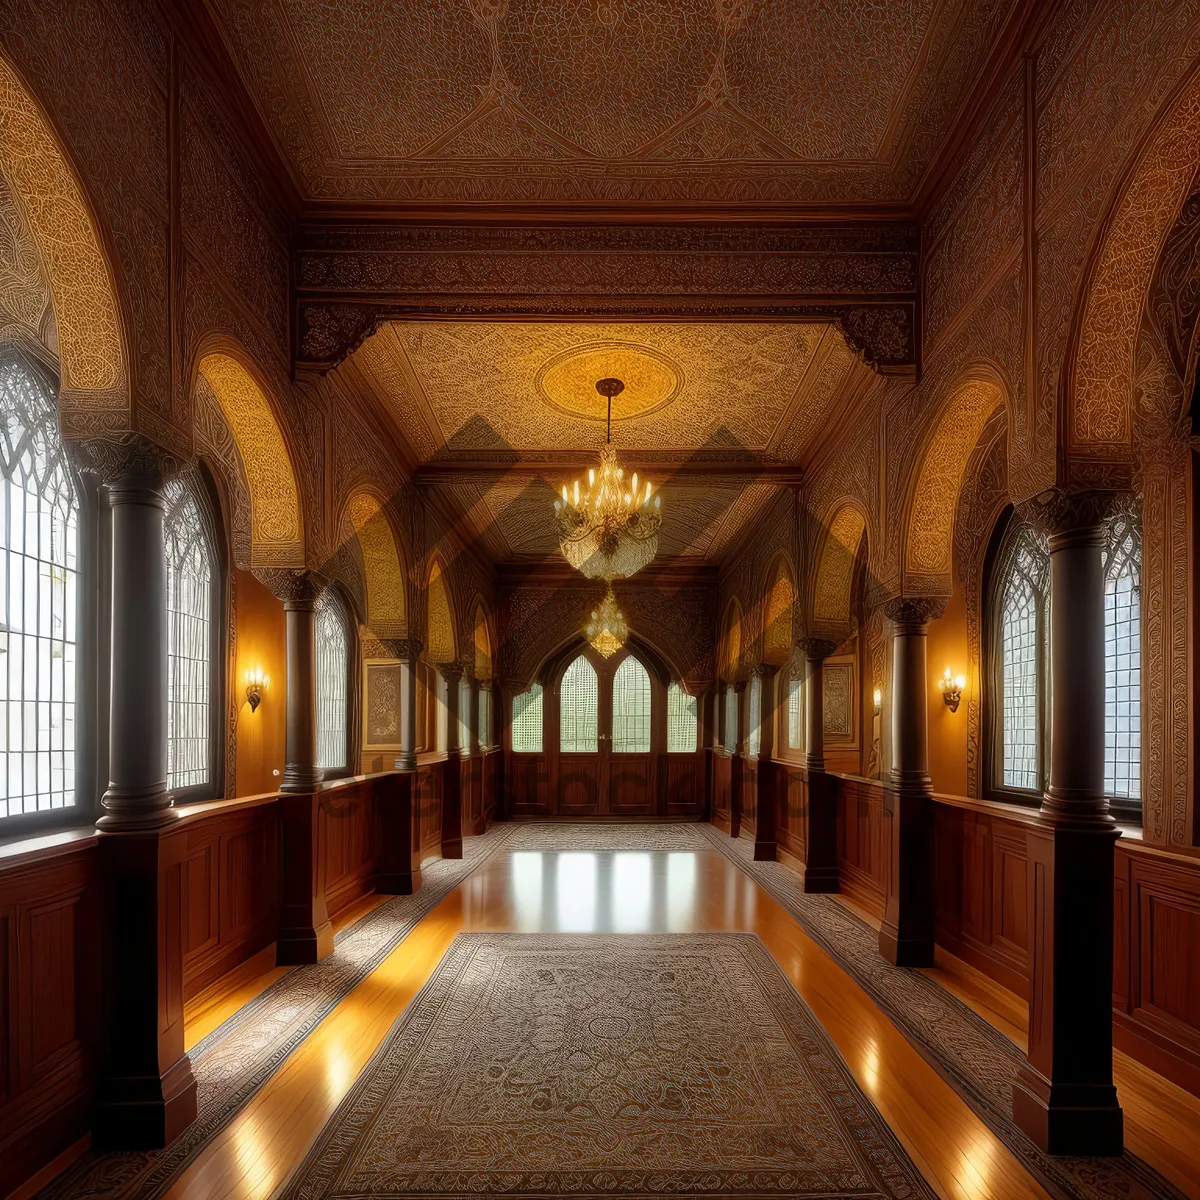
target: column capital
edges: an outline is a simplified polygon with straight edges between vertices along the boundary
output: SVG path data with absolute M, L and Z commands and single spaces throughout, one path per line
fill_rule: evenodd
M 423 646 L 419 641 L 402 638 L 375 638 L 386 657 L 405 662 L 414 662 L 420 656 Z
M 813 636 L 806 636 L 798 639 L 796 643 L 797 647 L 806 659 L 811 662 L 820 662 L 832 655 L 837 648 L 837 643 L 831 639 Z
M 309 608 L 313 606 L 328 582 L 317 573 L 297 568 L 254 567 L 252 573 L 276 598 L 284 602 L 285 607 Z
M 95 438 L 69 443 L 70 451 L 81 471 L 97 476 L 101 483 L 113 490 L 160 492 L 166 481 L 179 473 L 183 465 L 180 459 L 139 433 L 127 432 L 111 438 Z
M 459 681 L 464 676 L 464 665 L 459 662 L 440 662 L 433 664 L 435 669 L 448 684 Z
M 887 599 L 882 606 L 884 614 L 895 626 L 898 633 L 923 633 L 931 620 L 939 619 L 946 611 L 949 601 L 949 597 L 927 596 L 903 596 Z
M 1051 550 L 1064 548 L 1069 545 L 1102 545 L 1104 535 L 1104 524 L 1119 502 L 1120 492 L 1105 490 L 1074 490 L 1058 487 L 1049 489 L 1017 505 L 1018 514 L 1049 540 Z

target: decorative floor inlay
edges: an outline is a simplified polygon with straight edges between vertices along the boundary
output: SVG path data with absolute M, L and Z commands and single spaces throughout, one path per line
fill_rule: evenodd
M 1065 1200 L 1160 1200 L 1185 1196 L 1154 1169 L 1128 1151 L 1116 1158 L 1050 1156 L 1042 1152 L 1012 1120 L 1012 1084 L 1025 1055 L 1013 1042 L 935 980 L 920 971 L 894 967 L 879 954 L 877 932 L 831 896 L 804 894 L 801 875 L 786 865 L 753 861 L 753 843 L 744 838 L 734 839 L 709 824 L 697 827 L 706 840 L 740 867 L 797 920 L 803 929 L 849 974 L 909 1041 L 1048 1191 Z
M 667 1196 L 930 1197 L 934 1194 L 853 1077 L 818 1021 L 754 934 L 615 935 L 459 934 L 429 981 L 397 1021 L 283 1193 L 285 1200 L 348 1200 L 361 1197 L 589 1196 Z

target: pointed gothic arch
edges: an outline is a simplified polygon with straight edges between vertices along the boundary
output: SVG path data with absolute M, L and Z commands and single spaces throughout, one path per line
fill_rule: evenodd
M 357 538 L 365 581 L 366 603 L 365 624 L 377 639 L 402 639 L 408 636 L 406 577 L 400 542 L 384 509 L 377 497 L 369 491 L 361 490 L 351 495 L 346 506 L 346 514 Z

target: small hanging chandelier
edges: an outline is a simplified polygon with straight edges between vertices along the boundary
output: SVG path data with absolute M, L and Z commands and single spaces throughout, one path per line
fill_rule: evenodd
M 585 487 L 577 478 L 570 487 L 563 483 L 560 497 L 554 503 L 563 557 L 587 578 L 613 579 L 630 577 L 653 560 L 657 551 L 658 532 L 661 524 L 661 500 L 648 480 L 640 481 L 635 471 L 627 481 L 611 442 L 612 398 L 625 390 L 622 380 L 608 377 L 597 382 L 596 390 L 608 400 L 606 441 L 600 453 L 600 469 L 590 468 Z
M 618 606 L 610 582 L 605 596 L 599 608 L 592 611 L 590 620 L 585 629 L 585 635 L 589 643 L 606 659 L 616 653 L 625 643 L 629 634 L 628 624 Z

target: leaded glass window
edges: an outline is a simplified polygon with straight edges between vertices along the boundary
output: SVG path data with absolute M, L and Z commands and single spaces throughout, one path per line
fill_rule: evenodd
M 0 358 L 0 504 L 0 675 L 0 761 L 0 818 L 75 806 L 79 500 L 66 461 L 53 393 L 16 355 Z
M 649 753 L 651 746 L 651 692 L 649 676 L 644 666 L 630 654 L 619 666 L 613 678 L 613 706 L 612 710 L 613 732 L 613 751 L 619 753 Z
M 598 681 L 595 669 L 582 653 L 571 664 L 563 676 L 560 692 L 560 750 L 564 753 L 596 753 L 598 748 Z
M 749 687 L 749 704 L 747 740 L 747 755 L 754 758 L 758 758 L 761 747 L 761 709 L 762 681 L 760 676 L 756 674 L 751 679 Z
M 167 782 L 170 789 L 197 787 L 212 783 L 212 603 L 215 566 L 208 528 L 191 480 L 175 479 L 165 485 L 164 543 L 167 572 L 168 657 L 168 707 Z
M 1004 563 L 998 633 L 1002 739 L 1001 783 L 1006 787 L 1035 791 L 1042 787 L 1043 675 L 1043 642 L 1047 611 L 1048 565 L 1046 555 L 1029 528 L 1017 525 L 1010 533 L 1011 541 Z
M 726 685 L 724 700 L 724 737 L 723 742 L 726 753 L 734 754 L 737 743 L 738 707 L 738 700 L 736 691 L 732 685 Z
M 787 710 L 788 732 L 788 747 L 798 750 L 802 748 L 802 681 L 800 675 L 796 674 L 788 678 L 788 699 Z
M 689 694 L 676 682 L 672 682 L 668 688 L 667 699 L 667 753 L 694 753 L 697 747 L 698 727 L 698 707 L 696 697 Z
M 1140 635 L 1141 547 L 1133 513 L 1120 511 L 1110 524 L 1108 542 L 1104 555 L 1105 610 L 1105 793 L 1113 800 L 1139 802 L 1141 794 L 1140 688 L 1141 684 Z
M 541 753 L 543 748 L 543 695 L 541 683 L 534 683 L 528 690 L 515 696 L 513 700 L 512 733 L 512 749 L 514 753 Z
M 478 729 L 478 739 L 482 749 L 490 749 L 491 741 L 491 693 L 489 687 L 481 686 L 479 692 Z
M 316 609 L 317 767 L 327 771 L 339 771 L 347 768 L 348 752 L 348 719 L 349 649 L 346 618 L 342 604 L 330 588 L 320 595 Z

